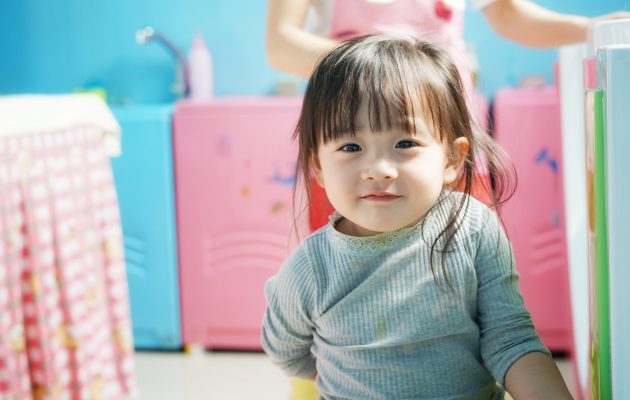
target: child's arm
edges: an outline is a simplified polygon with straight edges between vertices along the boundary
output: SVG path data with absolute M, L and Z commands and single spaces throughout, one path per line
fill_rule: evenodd
M 533 399 L 548 399 L 553 400 L 572 399 L 564 381 L 556 365 L 550 356 L 544 353 L 536 352 L 531 352 L 518 359 L 508 370 L 505 380 L 505 387 L 514 400 L 524 399 L 528 400 Z
M 482 223 L 483 229 L 478 232 L 479 238 L 475 264 L 478 287 L 477 291 L 478 321 L 480 332 L 480 351 L 483 362 L 497 380 L 517 399 L 533 400 L 542 399 L 559 399 L 570 398 L 563 380 L 549 354 L 536 333 L 518 287 L 518 277 L 512 257 L 512 250 L 495 214 L 486 209 L 487 214 Z M 563 396 L 556 396 L 557 392 Z
M 620 12 L 593 19 L 580 16 L 557 13 L 525 0 L 497 0 L 481 10 L 489 23 L 498 34 L 506 38 L 522 45 L 539 48 L 546 48 L 586 41 L 588 27 L 593 21 L 614 18 L 630 18 L 630 12 Z
M 281 368 L 287 375 L 307 378 L 316 373 L 315 364 L 315 359 L 311 352 L 311 348 L 313 340 L 313 315 L 315 291 L 315 284 L 311 267 L 301 247 L 285 262 L 278 274 L 268 281 L 265 288 L 265 294 L 267 301 L 267 306 L 263 320 L 262 334 L 261 341 L 263 348 L 274 364 Z

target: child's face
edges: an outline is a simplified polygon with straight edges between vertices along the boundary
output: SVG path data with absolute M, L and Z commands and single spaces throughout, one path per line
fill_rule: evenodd
M 417 132 L 410 137 L 401 127 L 377 133 L 370 130 L 366 107 L 361 107 L 358 114 L 356 136 L 347 135 L 320 146 L 315 171 L 318 182 L 324 188 L 331 203 L 345 218 L 337 227 L 341 232 L 356 236 L 367 236 L 382 232 L 392 231 L 417 224 L 437 200 L 444 185 L 454 182 L 460 161 L 449 161 L 448 155 L 449 149 L 430 132 L 421 118 L 416 119 Z M 466 153 L 468 146 L 464 137 L 455 142 L 457 159 Z

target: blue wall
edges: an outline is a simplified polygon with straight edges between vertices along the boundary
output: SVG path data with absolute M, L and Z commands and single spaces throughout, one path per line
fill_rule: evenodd
M 194 32 L 198 29 L 203 33 L 214 60 L 216 95 L 273 93 L 276 81 L 288 78 L 269 67 L 264 55 L 264 31 L 266 2 L 261 0 L 102 0 L 21 0 L 0 2 L 0 94 L 35 92 L 55 93 L 71 91 L 82 87 L 103 86 L 111 103 L 154 103 L 174 100 L 168 88 L 174 77 L 174 59 L 161 47 L 154 43 L 139 45 L 135 43 L 135 31 L 145 25 L 151 25 L 169 37 L 184 51 L 188 52 Z M 551 66 L 557 52 L 526 49 L 505 41 L 492 32 L 479 12 L 467 11 L 466 39 L 475 43 L 481 67 L 480 89 L 490 95 L 500 86 L 516 84 L 522 75 L 541 74 L 551 80 Z M 540 0 L 539 4 L 556 10 L 587 15 L 596 15 L 625 8 L 625 0 L 577 0 L 569 2 L 558 0 Z
M 465 37 L 467 42 L 475 44 L 480 65 L 479 89 L 490 96 L 500 87 L 508 85 L 513 86 L 518 84 L 521 77 L 527 75 L 543 75 L 548 83 L 552 83 L 552 65 L 557 59 L 557 51 L 526 48 L 507 41 L 495 33 L 485 21 L 482 13 L 467 9 Z M 558 12 L 590 16 L 598 16 L 617 11 L 629 9 L 628 0 L 534 0 L 535 3 Z

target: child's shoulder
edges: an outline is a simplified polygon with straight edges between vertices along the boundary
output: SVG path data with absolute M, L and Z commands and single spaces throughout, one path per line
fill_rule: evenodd
M 460 192 L 451 192 L 445 197 L 444 217 L 448 220 L 448 215 L 458 211 L 456 222 L 459 228 L 458 230 L 457 239 L 465 239 L 476 235 L 491 223 L 490 219 L 493 219 L 495 214 L 488 206 L 474 197 L 468 194 Z
M 326 224 L 303 238 L 293 252 L 291 257 L 296 258 L 307 259 L 312 258 L 314 254 L 320 253 L 322 248 L 326 248 L 330 246 L 327 234 L 327 230 L 330 229 L 330 224 Z
M 331 224 L 327 223 L 316 230 L 312 232 L 306 237 L 302 241 L 300 245 L 304 247 L 309 248 L 316 246 L 320 246 L 326 244 L 328 240 L 327 231 L 331 228 Z
M 284 261 L 282 266 L 279 271 L 278 275 L 295 282 L 303 282 L 317 280 L 318 273 L 315 271 L 325 262 L 326 254 L 330 253 L 330 245 L 328 241 L 326 233 L 328 224 L 303 238 Z

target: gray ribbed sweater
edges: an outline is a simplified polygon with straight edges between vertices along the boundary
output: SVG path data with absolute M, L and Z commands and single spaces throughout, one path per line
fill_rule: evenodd
M 495 381 L 503 382 L 507 370 L 518 358 L 532 351 L 547 352 L 534 331 L 530 316 L 524 306 L 511 260 L 510 247 L 494 213 L 471 197 L 467 211 L 459 220 L 461 227 L 449 252 L 444 254 L 443 261 L 454 291 L 437 285 L 429 263 L 430 245 L 445 225 L 453 205 L 461 199 L 460 193 L 451 193 L 440 206 L 434 208 L 421 223 L 413 227 L 363 238 L 347 236 L 337 231 L 333 226 L 342 216 L 335 216 L 329 224 L 305 239 L 265 287 L 268 305 L 263 322 L 262 345 L 272 361 L 290 375 L 307 377 L 317 372 L 317 385 L 323 399 L 492 399 L 501 392 Z

